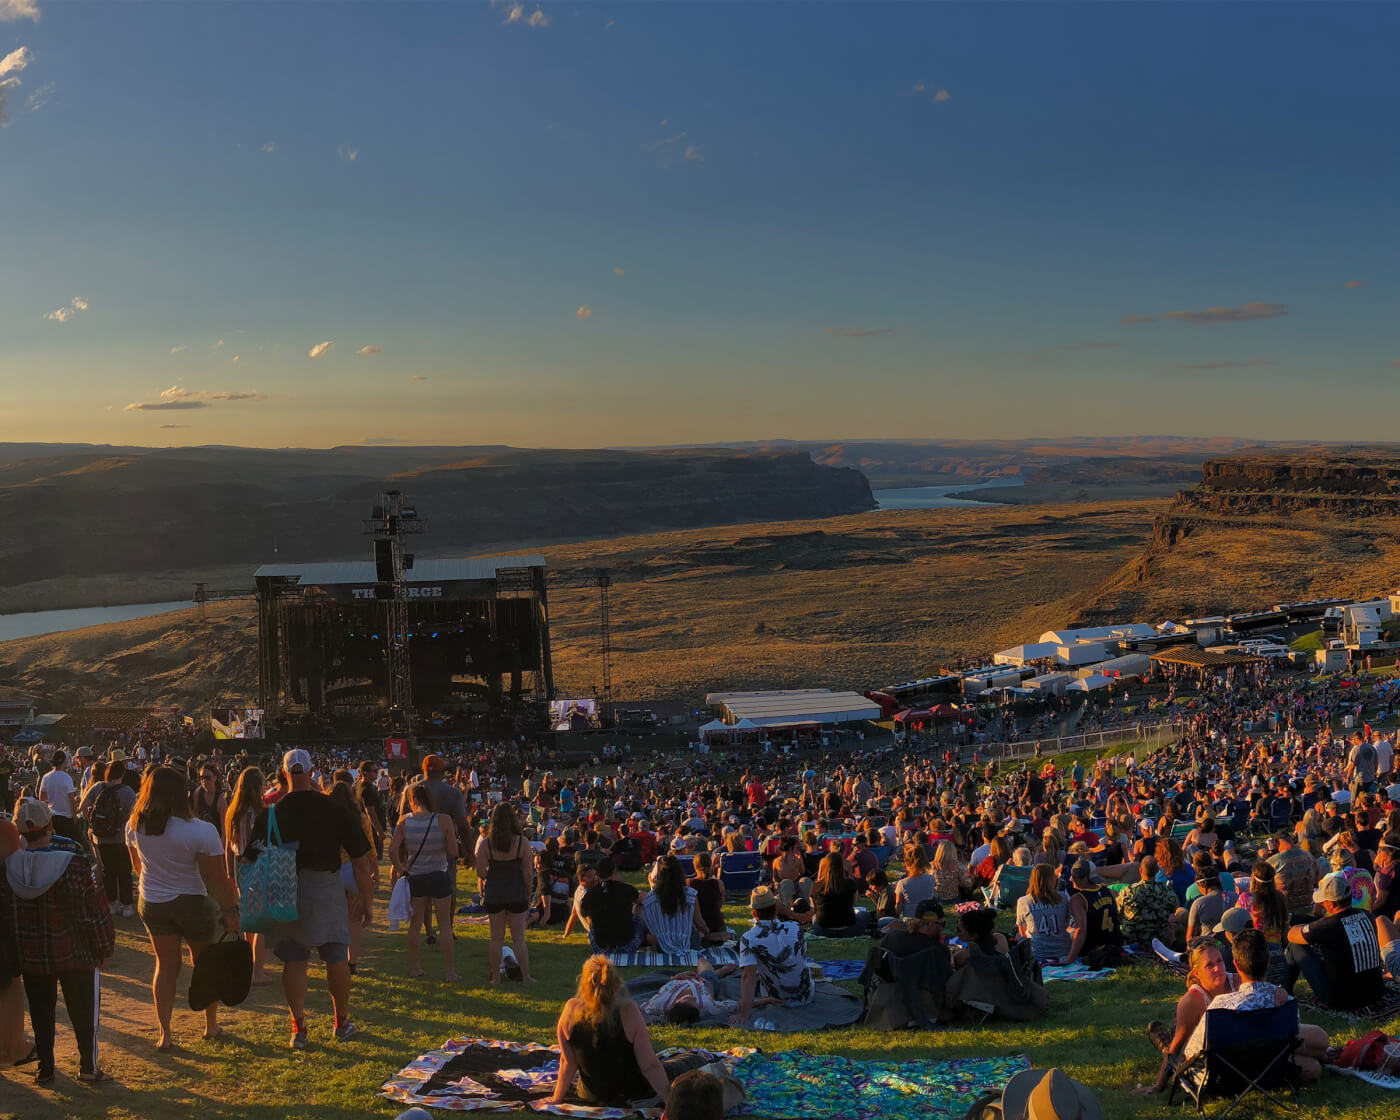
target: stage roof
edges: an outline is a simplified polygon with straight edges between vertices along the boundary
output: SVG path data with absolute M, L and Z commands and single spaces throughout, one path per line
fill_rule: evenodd
M 826 692 L 792 693 L 774 692 L 732 696 L 722 703 L 728 721 L 741 724 L 745 721 L 756 727 L 773 727 L 804 723 L 830 724 L 879 719 L 883 709 L 860 694 L 853 692 Z
M 1150 661 L 1157 663 L 1178 664 L 1201 668 L 1214 668 L 1255 663 L 1261 661 L 1261 657 L 1241 652 L 1204 650 L 1193 646 L 1178 646 L 1150 654 Z
M 426 559 L 416 559 L 413 568 L 405 574 L 408 583 L 432 583 L 456 581 L 495 580 L 499 569 L 544 568 L 546 561 L 541 555 L 527 555 Z M 270 564 L 259 567 L 254 574 L 256 578 L 293 578 L 303 585 L 331 586 L 348 584 L 359 585 L 376 583 L 376 566 L 372 560 L 301 564 Z

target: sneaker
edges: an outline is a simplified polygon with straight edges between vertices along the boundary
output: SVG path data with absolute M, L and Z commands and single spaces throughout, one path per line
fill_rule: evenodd
M 359 1029 L 353 1021 L 348 1019 L 334 1028 L 334 1036 L 337 1041 L 344 1042 L 353 1038 L 359 1033 Z
M 299 1022 L 292 1020 L 292 1032 L 289 1045 L 291 1049 L 299 1051 L 307 1049 L 308 1043 L 308 1035 L 305 1020 Z
M 1151 947 L 1158 957 L 1169 964 L 1174 964 L 1180 961 L 1181 954 L 1174 951 L 1164 944 L 1160 939 L 1154 938 L 1151 942 Z

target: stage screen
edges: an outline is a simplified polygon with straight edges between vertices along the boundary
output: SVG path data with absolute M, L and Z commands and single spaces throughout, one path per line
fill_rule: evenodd
M 215 740 L 250 739 L 262 739 L 264 710 L 260 708 L 214 708 L 211 715 L 211 725 Z
M 598 702 L 590 697 L 579 699 L 554 700 L 549 703 L 550 726 L 553 730 L 560 731 L 579 730 L 598 724 Z

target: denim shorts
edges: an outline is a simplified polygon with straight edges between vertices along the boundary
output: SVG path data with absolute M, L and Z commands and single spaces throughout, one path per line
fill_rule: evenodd
M 418 898 L 443 899 L 451 896 L 453 889 L 452 878 L 447 870 L 439 870 L 417 875 L 408 875 L 410 898 Z

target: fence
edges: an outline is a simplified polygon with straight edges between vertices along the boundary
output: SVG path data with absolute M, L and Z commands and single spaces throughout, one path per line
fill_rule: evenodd
M 1086 750 L 1098 750 L 1139 742 L 1152 749 L 1179 735 L 1180 721 L 1176 719 L 1129 725 L 1116 728 L 1037 740 L 982 744 L 976 747 L 978 754 L 1009 761 L 1037 758 L 1050 758 L 1068 752 Z

